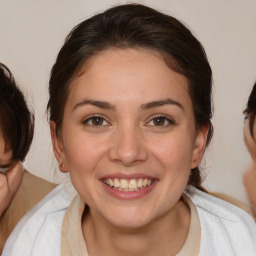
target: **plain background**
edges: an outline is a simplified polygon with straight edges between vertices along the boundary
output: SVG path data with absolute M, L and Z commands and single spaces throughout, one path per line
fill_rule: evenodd
M 215 130 L 213 140 L 206 154 L 203 166 L 206 178 L 204 184 L 208 189 L 227 193 L 246 202 L 246 196 L 242 182 L 242 175 L 250 163 L 250 158 L 243 143 L 243 116 L 242 112 L 245 107 L 249 93 L 256 78 L 256 31 L 255 27 L 256 21 L 256 0 L 250 0 L 150 0 L 133 2 L 145 4 L 178 18 L 189 27 L 204 46 L 213 70 L 214 84 L 214 104 L 215 108 L 213 122 Z M 8 66 L 13 73 L 18 83 L 27 97 L 30 105 L 35 110 L 36 122 L 35 137 L 30 151 L 25 163 L 28 170 L 37 175 L 52 181 L 59 182 L 63 176 L 60 174 L 52 153 L 49 128 L 45 111 L 48 98 L 48 81 L 51 68 L 67 34 L 78 23 L 89 17 L 114 5 L 126 3 L 129 1 L 98 0 L 0 0 L 0 61 Z

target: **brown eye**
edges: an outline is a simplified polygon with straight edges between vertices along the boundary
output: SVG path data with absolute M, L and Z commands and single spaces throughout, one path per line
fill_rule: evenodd
M 92 125 L 99 126 L 103 124 L 104 120 L 103 118 L 99 117 L 95 117 L 91 118 Z
M 165 116 L 157 116 L 153 118 L 146 124 L 147 126 L 158 127 L 162 128 L 167 127 L 174 124 L 174 121 L 171 119 Z
M 165 125 L 167 120 L 166 119 L 165 117 L 159 117 L 155 118 L 152 120 L 154 125 L 157 126 L 161 126 Z
M 84 125 L 97 127 L 104 126 L 108 126 L 109 124 L 103 117 L 99 116 L 92 116 L 90 117 L 84 121 L 83 122 Z

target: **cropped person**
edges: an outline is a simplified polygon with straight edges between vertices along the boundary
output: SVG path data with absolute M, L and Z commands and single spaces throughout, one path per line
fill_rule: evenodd
M 56 186 L 43 180 L 23 170 L 22 161 L 24 161 L 29 149 L 33 138 L 34 124 L 34 117 L 30 112 L 27 106 L 24 96 L 17 86 L 13 77 L 10 71 L 5 65 L 0 63 L 0 254 L 9 235 L 22 216 L 28 211 L 51 190 Z
M 78 194 L 74 199 L 62 184 L 52 192 L 20 222 L 8 242 L 3 254 L 9 256 L 22 255 L 91 255 L 145 255 L 149 256 L 162 255 L 198 255 L 231 256 L 235 255 L 252 256 L 256 254 L 256 225 L 251 216 L 239 208 L 206 193 L 201 184 L 199 165 L 212 136 L 212 104 L 211 100 L 212 80 L 212 72 L 202 45 L 183 24 L 176 19 L 145 6 L 136 4 L 116 6 L 77 25 L 68 36 L 52 69 L 49 87 L 50 96 L 48 106 L 53 147 L 61 171 L 70 173 L 71 181 Z
M 256 83 L 255 83 L 248 99 L 247 106 L 244 112 L 245 116 L 244 133 L 244 140 L 251 157 L 252 161 L 250 168 L 245 172 L 243 178 L 244 184 L 248 197 L 252 211 L 256 218 L 256 139 L 255 141 L 256 131 L 255 121 L 256 111 Z

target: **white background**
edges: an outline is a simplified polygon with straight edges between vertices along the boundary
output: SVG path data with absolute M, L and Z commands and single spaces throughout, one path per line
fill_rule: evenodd
M 242 112 L 253 84 L 256 79 L 256 28 L 256 0 L 148 0 L 143 1 L 133 1 L 145 4 L 174 16 L 187 24 L 205 48 L 213 70 L 214 82 L 214 97 L 215 111 L 213 123 L 215 128 L 214 138 L 205 158 L 204 172 L 206 176 L 205 185 L 208 189 L 227 193 L 246 202 L 246 197 L 242 183 L 242 174 L 249 164 L 250 160 L 243 142 L 243 117 Z M 32 146 L 26 161 L 26 166 L 28 170 L 37 175 L 52 181 L 60 181 L 59 172 L 55 162 L 51 148 L 49 129 L 45 112 L 48 96 L 47 90 L 50 70 L 61 47 L 65 37 L 76 24 L 96 13 L 117 4 L 127 3 L 127 1 L 87 0 L 0 0 L 0 62 L 4 63 L 10 68 L 23 91 L 28 98 L 29 103 L 34 109 L 36 117 L 35 137 Z

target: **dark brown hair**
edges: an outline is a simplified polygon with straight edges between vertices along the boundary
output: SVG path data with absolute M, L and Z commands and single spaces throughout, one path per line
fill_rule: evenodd
M 164 60 L 171 69 L 185 76 L 187 79 L 189 87 L 189 93 L 193 104 L 193 108 L 197 127 L 207 125 L 210 127 L 207 140 L 207 145 L 210 141 L 212 136 L 213 130 L 211 122 L 212 112 L 212 103 L 211 99 L 212 83 L 212 72 L 205 53 L 204 49 L 200 43 L 193 35 L 183 24 L 173 17 L 166 15 L 148 7 L 138 4 L 127 4 L 118 6 L 96 15 L 84 21 L 76 26 L 67 37 L 64 44 L 59 53 L 56 61 L 52 69 L 49 86 L 49 97 L 48 108 L 50 120 L 55 122 L 57 133 L 61 130 L 64 108 L 68 96 L 69 84 L 72 79 L 87 60 L 96 54 L 110 47 L 123 48 L 144 48 L 159 52 L 162 56 Z M 191 173 L 189 184 L 199 188 L 201 187 L 201 178 L 199 168 L 194 168 Z
M 5 144 L 5 151 L 12 150 L 12 160 L 19 160 L 23 161 L 27 154 L 32 141 L 34 128 L 34 116 L 30 112 L 26 103 L 24 96 L 16 84 L 13 76 L 8 68 L 4 64 L 0 63 L 0 129 L 2 133 Z
M 255 82 L 252 90 L 248 99 L 247 105 L 246 108 L 243 113 L 245 114 L 245 119 L 249 118 L 249 125 L 250 133 L 253 138 L 255 138 L 254 135 L 253 130 L 254 122 L 256 115 L 256 82 Z

